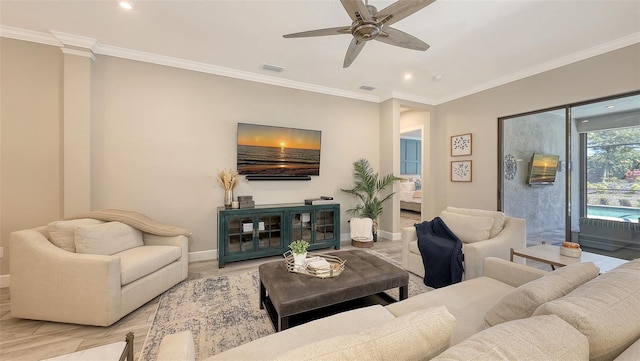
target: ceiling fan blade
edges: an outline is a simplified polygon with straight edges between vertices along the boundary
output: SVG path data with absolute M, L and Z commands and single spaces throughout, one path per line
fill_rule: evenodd
M 373 21 L 369 12 L 362 0 L 340 0 L 343 6 L 350 17 L 354 21 L 361 19 L 367 21 Z M 360 14 L 360 18 L 356 15 L 356 14 Z
M 344 59 L 343 68 L 345 68 L 349 67 L 361 51 L 366 43 L 367 42 L 359 40 L 355 38 L 351 40 L 351 42 L 348 49 Z
M 294 33 L 283 35 L 284 38 L 313 37 L 318 36 L 339 35 L 344 34 L 350 34 L 351 32 L 350 27 L 346 27 L 342 26 L 344 27 L 339 27 L 320 29 L 302 32 Z
M 397 46 L 414 50 L 426 51 L 430 46 L 421 40 L 411 35 L 391 27 L 384 27 L 382 32 L 374 39 L 388 44 Z
M 399 0 L 378 12 L 376 16 L 378 20 L 378 22 L 386 25 L 390 25 L 401 20 L 434 2 L 436 0 Z

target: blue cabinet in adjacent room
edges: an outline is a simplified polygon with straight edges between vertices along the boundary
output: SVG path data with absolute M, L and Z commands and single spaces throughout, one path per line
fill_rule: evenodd
M 421 174 L 421 140 L 412 139 L 404 138 L 400 138 L 401 149 L 400 170 L 400 174 Z

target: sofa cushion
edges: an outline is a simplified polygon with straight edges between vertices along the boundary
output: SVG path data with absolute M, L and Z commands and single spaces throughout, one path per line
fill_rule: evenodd
M 52 243 L 60 248 L 70 252 L 76 252 L 74 233 L 77 226 L 84 225 L 95 225 L 105 223 L 102 221 L 89 218 L 81 218 L 83 219 L 78 219 L 62 221 L 56 221 L 52 222 L 47 225 L 47 230 L 49 234 L 49 238 Z
M 530 317 L 539 306 L 546 302 L 556 299 L 565 295 L 584 283 L 598 276 L 600 269 L 590 262 L 578 263 L 566 266 L 549 273 L 540 278 L 525 284 L 515 289 L 507 295 L 490 309 L 485 316 L 485 320 L 489 326 L 493 326 L 503 322 Z
M 445 350 L 449 346 L 452 332 L 456 322 L 445 306 L 440 306 L 409 313 L 393 320 L 362 331 L 356 334 L 338 336 L 310 344 L 294 349 L 279 356 L 276 360 L 348 360 L 359 359 L 390 360 L 394 359 L 405 360 L 429 359 Z
M 493 238 L 501 232 L 504 227 L 506 221 L 506 217 L 503 212 L 482 210 L 478 209 L 458 208 L 449 206 L 445 209 L 446 211 L 461 214 L 472 216 L 489 217 L 493 218 L 494 222 L 491 230 L 489 238 Z
M 451 231 L 464 243 L 471 243 L 486 240 L 490 238 L 490 234 L 494 221 L 492 217 L 470 216 L 446 211 L 442 211 L 440 217 Z
M 488 309 L 514 288 L 500 281 L 487 277 L 479 277 L 427 292 L 384 306 L 387 310 L 397 316 L 401 316 L 411 312 L 431 307 L 446 305 L 449 312 L 458 320 L 452 336 L 452 344 L 459 343 L 474 334 L 486 328 L 484 317 Z
M 84 225 L 76 227 L 75 236 L 75 244 L 77 253 L 93 254 L 100 255 L 110 255 L 132 248 L 142 246 L 143 242 L 142 232 L 128 225 L 118 222 L 108 222 L 103 224 L 93 225 Z
M 150 274 L 175 261 L 181 257 L 181 248 L 174 246 L 148 246 L 131 248 L 124 251 L 113 254 L 121 259 L 121 285 L 123 286 Z
M 640 281 L 640 258 L 626 263 L 585 283 L 563 297 L 543 304 L 535 311 L 533 315 L 543 315 L 554 314 L 563 319 L 589 338 L 590 354 L 592 360 L 612 360 L 620 354 L 640 337 Z
M 476 334 L 464 341 L 450 348 L 432 360 L 557 360 L 561 361 L 578 360 L 589 360 L 589 346 L 587 338 L 557 316 L 549 315 L 529 318 L 507 322 L 487 329 Z

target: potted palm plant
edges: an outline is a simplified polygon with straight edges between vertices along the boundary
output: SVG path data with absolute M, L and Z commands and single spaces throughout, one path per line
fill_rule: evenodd
M 384 191 L 387 187 L 392 186 L 394 182 L 402 179 L 390 174 L 381 177 L 378 173 L 374 172 L 368 160 L 361 158 L 353 163 L 354 169 L 354 184 L 352 188 L 348 189 L 340 189 L 344 192 L 354 195 L 360 203 L 354 208 L 346 210 L 346 213 L 356 217 L 369 218 L 373 221 L 373 228 L 372 230 L 374 241 L 377 241 L 377 236 L 378 220 L 383 211 L 383 204 L 392 197 L 395 192 L 392 192 L 383 197 L 380 193 Z

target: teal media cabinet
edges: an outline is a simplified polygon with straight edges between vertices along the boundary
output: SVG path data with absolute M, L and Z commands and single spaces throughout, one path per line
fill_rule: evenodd
M 302 203 L 294 204 L 258 205 L 252 208 L 234 209 L 218 207 L 218 253 L 219 267 L 223 268 L 227 262 L 231 262 L 277 255 L 281 255 L 288 250 L 288 246 L 292 241 L 302 239 L 310 243 L 309 250 L 334 247 L 337 251 L 340 247 L 340 205 L 335 203 L 318 205 L 306 205 Z

